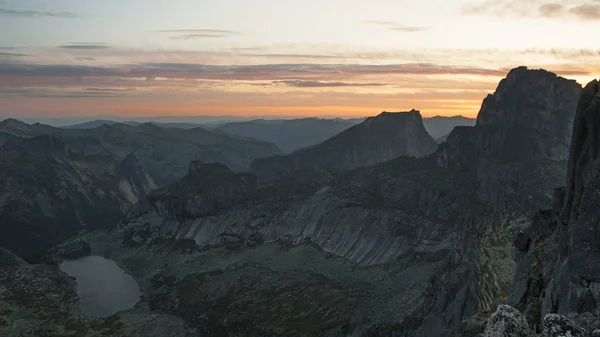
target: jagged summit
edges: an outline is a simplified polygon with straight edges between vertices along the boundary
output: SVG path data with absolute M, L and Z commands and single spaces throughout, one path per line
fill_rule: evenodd
M 438 154 L 443 165 L 464 161 L 465 156 L 471 156 L 477 153 L 500 154 L 508 159 L 521 161 L 536 157 L 544 157 L 559 160 L 568 160 L 574 114 L 582 87 L 574 81 L 565 79 L 545 70 L 530 70 L 525 67 L 520 67 L 510 71 L 506 78 L 501 81 L 493 95 L 489 95 L 484 99 L 474 128 L 456 127 L 447 138 L 445 145 L 441 146 Z
M 572 128 L 572 115 L 577 106 L 577 100 L 581 91 L 581 87 L 576 81 L 563 78 L 553 73 L 542 69 L 530 70 L 525 67 L 519 67 L 510 71 L 505 79 L 500 82 L 494 94 L 488 95 L 484 100 L 477 118 L 476 126 L 491 125 L 504 125 L 533 127 L 545 133 L 553 135 L 566 141 L 570 136 Z
M 268 180 L 291 174 L 311 172 L 321 175 L 335 175 L 351 169 L 372 165 L 402 156 L 422 157 L 432 153 L 436 150 L 437 144 L 424 127 L 420 111 L 412 110 L 407 112 L 384 112 L 374 117 L 369 117 L 363 122 L 354 126 L 319 144 L 306 148 L 298 150 L 290 155 L 256 159 L 252 165 L 252 170 L 258 174 L 260 179 Z

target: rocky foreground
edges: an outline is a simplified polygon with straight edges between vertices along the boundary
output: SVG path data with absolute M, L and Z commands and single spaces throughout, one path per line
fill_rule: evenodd
M 492 96 L 485 98 L 475 127 L 457 127 L 437 149 L 429 150 L 429 143 L 404 143 L 400 138 L 375 152 L 357 145 L 351 156 L 343 155 L 334 161 L 327 157 L 292 154 L 275 160 L 300 172 L 307 162 L 324 169 L 295 176 L 256 169 L 253 173 L 235 173 L 223 165 L 193 162 L 183 180 L 152 192 L 133 207 L 119 227 L 110 231 L 89 233 L 54 248 L 44 257 L 45 265 L 29 265 L 12 257 L 0 259 L 0 263 L 14 266 L 10 275 L 0 279 L 0 302 L 10 306 L 0 332 L 36 336 L 34 327 L 43 325 L 48 336 L 106 335 L 111 336 L 330 336 L 596 336 L 598 295 L 596 217 L 596 132 L 599 96 L 597 81 L 584 88 L 544 70 L 513 69 Z M 30 271 L 39 269 L 63 278 L 54 265 L 65 256 L 71 257 L 94 253 L 113 259 L 138 280 L 144 296 L 138 305 L 107 320 L 87 321 L 76 314 L 76 298 L 66 302 L 62 321 L 29 310 L 40 297 L 53 306 L 60 299 L 50 291 L 25 292 L 19 299 L 9 294 L 22 291 L 11 281 L 19 275 L 30 283 L 43 276 Z M 399 135 L 423 128 L 413 111 L 400 116 Z M 310 148 L 311 153 L 343 153 L 344 144 L 328 143 Z M 357 129 L 370 131 L 369 137 L 390 131 L 378 129 L 377 120 Z M 407 156 L 389 160 L 389 150 L 414 149 Z M 82 334 L 64 322 L 80 321 L 87 330 Z M 28 316 L 14 314 L 24 306 Z M 66 279 L 65 294 L 73 291 Z M 567 181 L 567 189 L 556 190 Z

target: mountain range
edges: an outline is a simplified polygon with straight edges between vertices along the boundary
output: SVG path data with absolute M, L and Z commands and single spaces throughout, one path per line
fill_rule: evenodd
M 1 214 L 12 222 L 0 229 L 26 244 L 22 246 L 0 242 L 0 280 L 0 333 L 11 335 L 65 335 L 65 331 L 92 336 L 321 336 L 325 337 L 366 336 L 595 336 L 600 328 L 598 259 L 598 161 L 596 129 L 600 111 L 600 86 L 596 80 L 585 87 L 545 70 L 522 67 L 513 69 L 483 101 L 474 126 L 453 125 L 439 146 L 418 111 L 385 112 L 355 124 L 318 143 L 284 154 L 272 143 L 229 136 L 219 131 L 170 129 L 153 125 L 106 125 L 90 130 L 61 130 L 37 124 L 29 125 L 10 120 L 0 123 L 0 137 L 5 134 L 0 171 L 5 187 L 0 192 Z M 102 319 L 77 315 L 75 284 L 55 266 L 64 258 L 97 254 L 114 260 L 138 281 L 144 297 L 133 309 Z M 169 166 L 157 167 L 147 154 L 157 146 L 160 154 L 177 156 L 184 141 L 219 147 L 222 157 L 187 155 L 168 179 L 158 174 Z M 90 205 L 113 210 L 120 220 L 103 222 L 110 230 L 86 227 L 89 221 L 79 216 Z M 234 161 L 223 154 L 229 144 L 262 150 Z M 61 234 L 39 247 L 27 234 L 32 232 L 47 236 L 57 231 Z M 38 223 L 56 220 L 48 232 L 36 230 Z M 159 135 L 174 145 L 162 147 L 153 137 Z M 155 177 L 163 177 L 157 189 L 151 185 Z M 64 232 L 58 221 L 67 222 Z
M 40 124 L 28 124 L 12 119 L 0 121 L 0 134 L 4 134 L 6 139 L 12 136 L 29 138 L 41 135 L 54 135 L 59 138 L 73 151 L 90 154 L 114 154 L 122 158 L 133 152 L 158 186 L 163 186 L 184 176 L 190 163 L 197 159 L 210 162 L 222 162 L 232 169 L 240 171 L 249 169 L 251 163 L 254 158 L 279 154 L 282 152 L 273 144 L 258 140 L 228 135 L 223 133 L 198 127 L 186 130 L 174 128 L 161 127 L 154 124 L 148 123 L 133 126 L 124 124 L 104 124 L 99 127 L 91 129 L 62 129 Z

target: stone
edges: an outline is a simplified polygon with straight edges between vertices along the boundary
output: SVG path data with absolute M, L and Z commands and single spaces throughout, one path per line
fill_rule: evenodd
M 543 320 L 543 330 L 542 337 L 582 337 L 587 335 L 584 329 L 574 323 L 573 321 L 566 317 L 560 315 L 554 314 L 547 314 Z
M 491 316 L 487 323 L 486 327 L 483 334 L 484 337 L 531 337 L 535 336 L 534 332 L 530 330 L 526 319 L 519 311 L 514 308 L 507 305 L 500 305 L 497 309 Z

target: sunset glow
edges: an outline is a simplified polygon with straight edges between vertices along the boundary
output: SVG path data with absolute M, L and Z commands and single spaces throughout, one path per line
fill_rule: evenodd
M 109 115 L 134 116 L 231 115 L 352 116 L 372 115 L 381 111 L 419 109 L 425 115 L 456 115 L 475 116 L 484 97 L 492 91 L 511 68 L 522 65 L 549 70 L 582 83 L 600 77 L 600 51 L 588 32 L 600 30 L 600 3 L 594 0 L 570 0 L 551 8 L 543 1 L 428 1 L 356 0 L 302 1 L 280 0 L 232 1 L 152 0 L 87 2 L 72 0 L 42 1 L 0 0 L 0 117 L 43 117 Z

